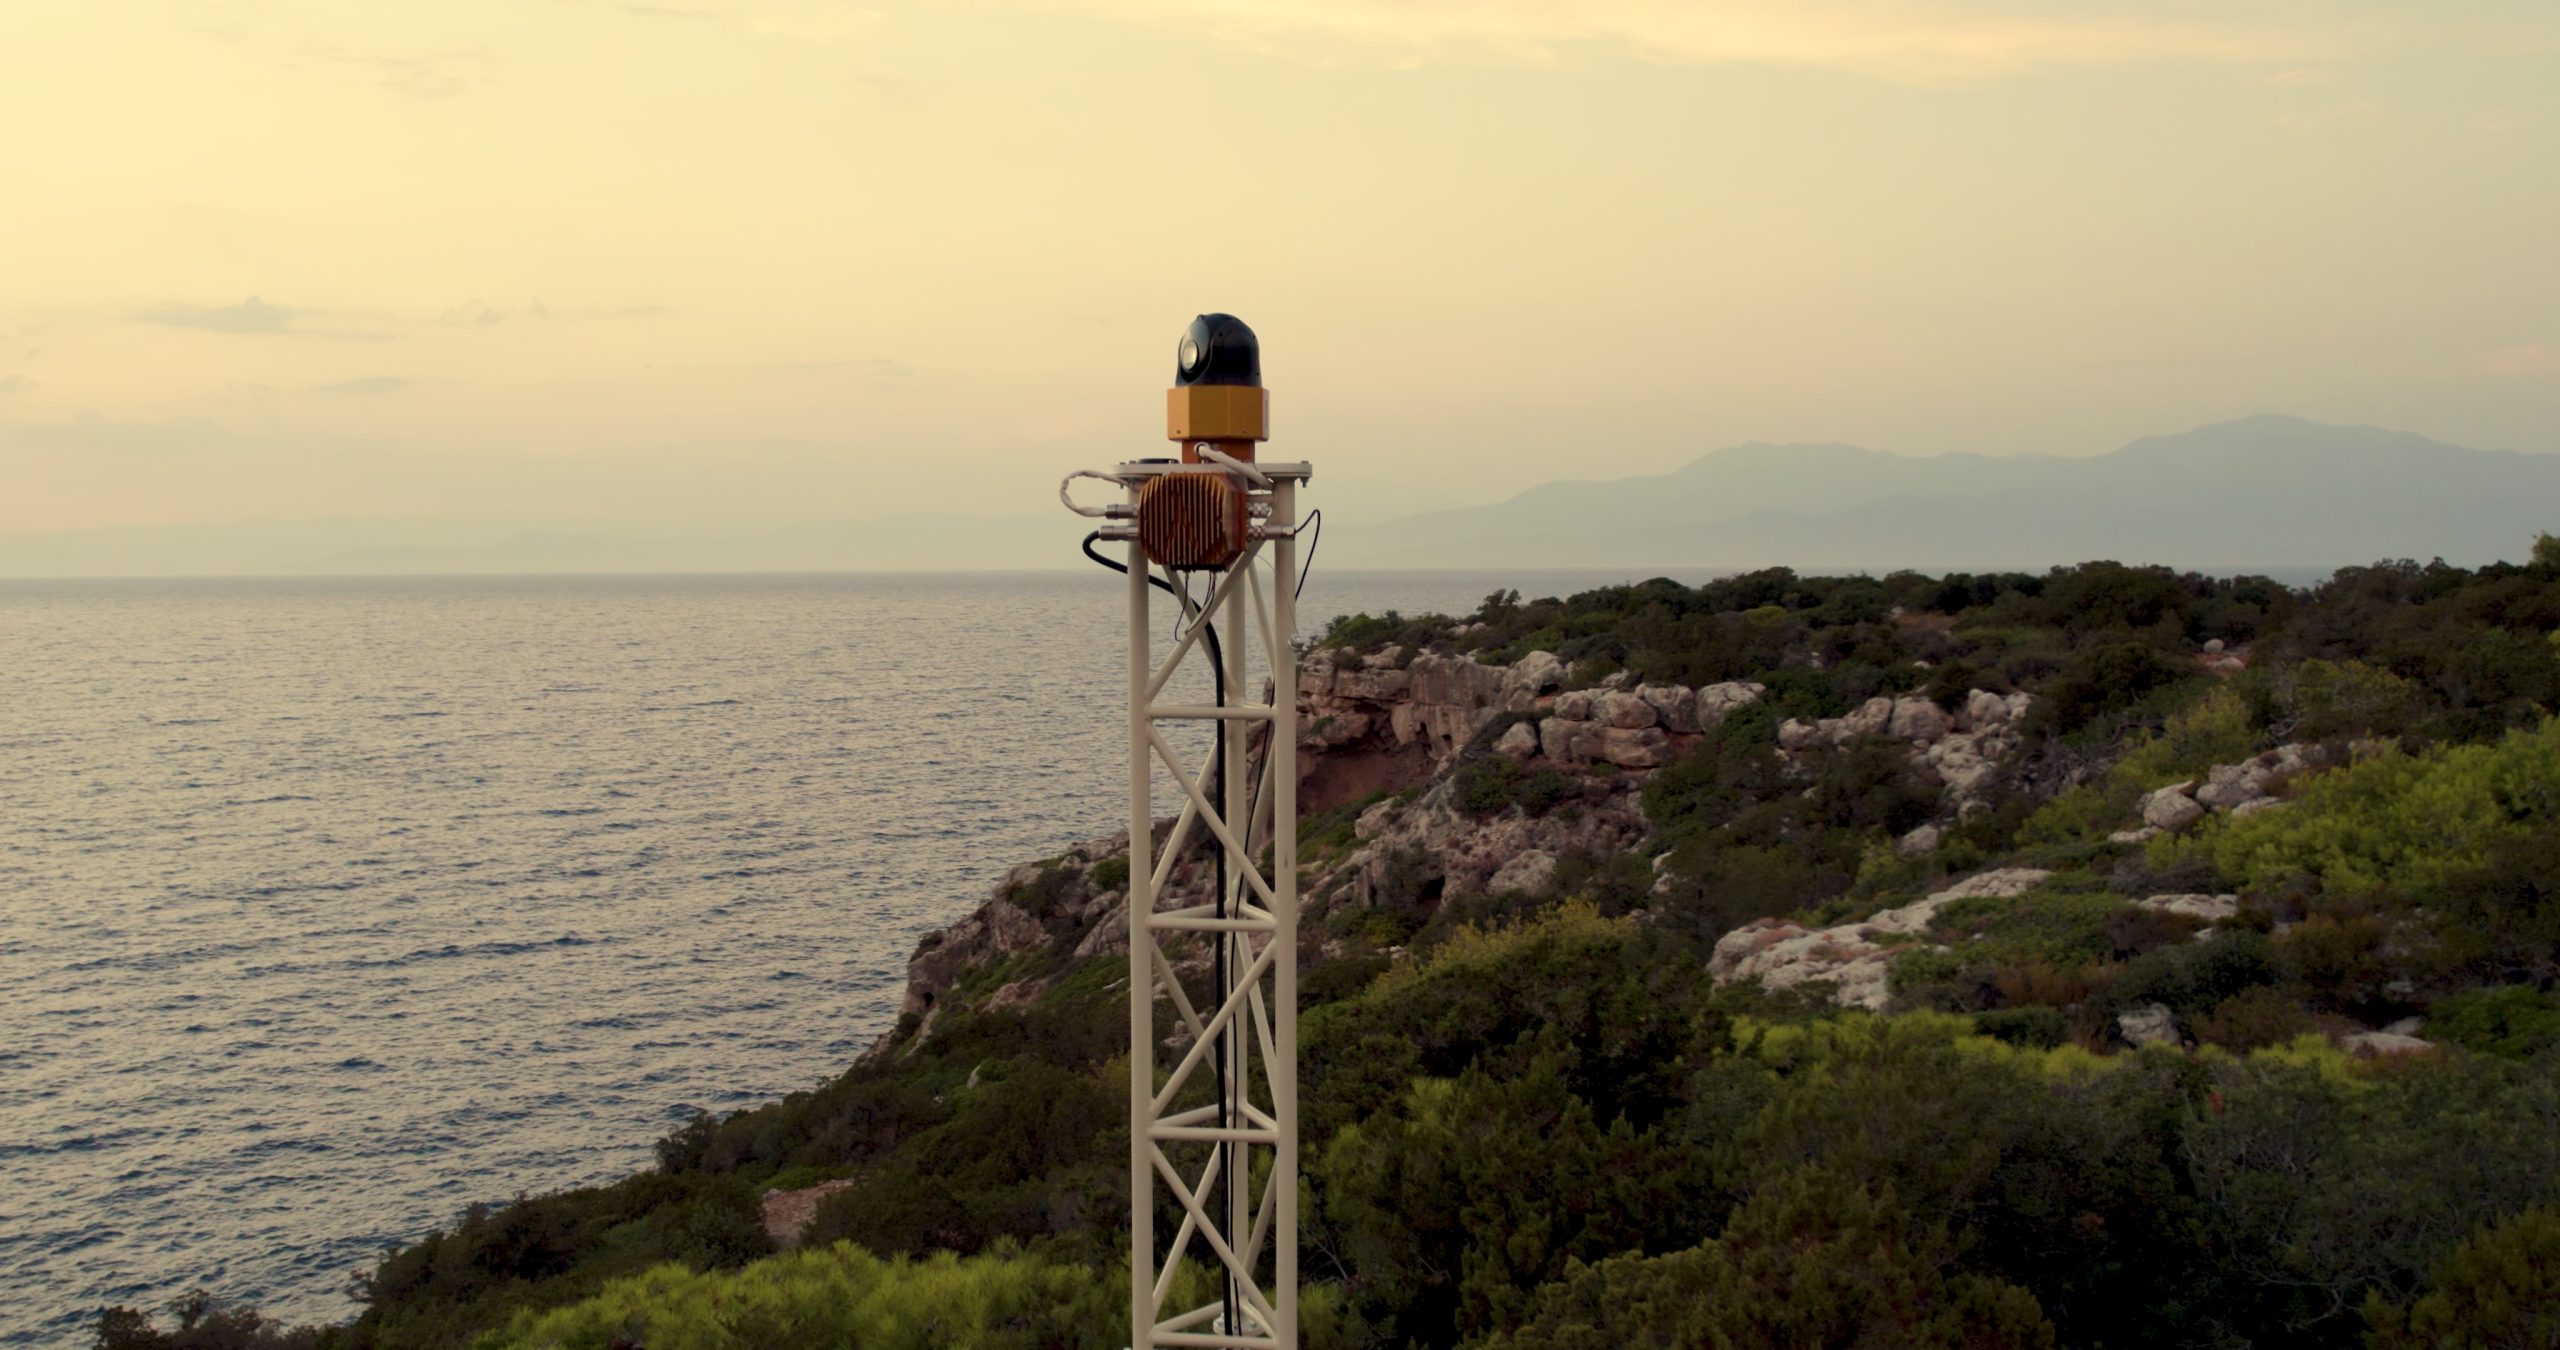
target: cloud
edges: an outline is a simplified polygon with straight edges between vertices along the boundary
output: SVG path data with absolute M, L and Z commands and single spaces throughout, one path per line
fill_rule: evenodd
M 475 299 L 464 304 L 450 308 L 438 316 L 436 323 L 452 326 L 489 327 L 503 323 L 509 316 L 509 312 L 489 306 Z
M 411 387 L 415 382 L 405 377 L 387 376 L 370 376 L 312 386 L 309 392 L 323 394 L 375 394 L 399 391 Z
M 433 102 L 450 98 L 488 80 L 492 60 L 485 50 L 470 48 L 411 54 L 370 54 L 331 48 L 306 48 L 295 54 L 301 60 L 334 67 L 367 79 L 376 86 L 409 97 Z
M 2518 343 L 2499 348 L 2484 354 L 2481 360 L 2482 369 L 2490 375 L 2503 378 L 2532 379 L 2560 378 L 2560 346 L 2540 343 Z
M 235 305 L 209 306 L 178 302 L 168 302 L 137 313 L 134 318 L 140 322 L 237 334 L 277 334 L 290 332 L 295 321 L 310 312 L 267 302 L 254 294 Z
M 305 321 L 326 311 L 271 304 L 255 294 L 236 304 L 211 306 L 184 302 L 168 302 L 137 312 L 130 317 L 137 322 L 220 333 L 251 336 L 301 336 L 356 341 L 379 341 L 384 335 L 378 332 L 308 326 Z
M 1408 62 L 1431 57 L 1478 56 L 1545 62 L 1581 48 L 1613 49 L 1669 65 L 1747 64 L 1832 69 L 1892 79 L 1928 81 L 1985 77 L 2042 68 L 2161 61 L 2301 63 L 2340 55 L 2349 43 L 2337 27 L 2290 26 L 2231 17 L 2229 9 L 2203 10 L 2213 18 L 2181 17 L 2188 7 L 2004 2 L 1957 7 L 1923 0 L 1586 0 L 1223 0 L 1047 0 L 1055 6 L 1151 26 L 1186 24 L 1250 43 L 1309 38 L 1347 41 L 1380 49 Z
M 34 388 L 34 383 L 23 375 L 12 374 L 0 377 L 0 394 L 8 394 L 21 392 Z
M 876 34 L 883 15 L 877 11 L 832 0 L 765 0 L 749 9 L 743 19 L 748 32 L 759 36 L 792 39 L 820 45 L 839 45 Z
M 189 418 L 152 423 L 120 422 L 103 418 L 93 411 L 84 411 L 69 423 L 18 426 L 0 430 L 0 443 L 23 449 L 152 456 L 231 448 L 239 439 L 225 429 L 203 420 Z
M 762 372 L 780 374 L 848 374 L 872 381 L 902 381 L 912 379 L 916 373 L 912 368 L 894 359 L 882 357 L 851 361 L 845 360 L 755 363 L 752 368 Z

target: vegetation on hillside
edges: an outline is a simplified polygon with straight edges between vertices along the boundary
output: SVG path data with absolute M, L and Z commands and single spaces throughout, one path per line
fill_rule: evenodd
M 2560 544 L 2523 566 L 2374 565 L 2307 589 L 2099 563 L 2037 575 L 1804 578 L 1776 570 L 1689 587 L 1662 580 L 1542 601 L 1499 592 L 1468 618 L 1345 618 L 1325 641 L 1360 652 L 1559 653 L 1579 683 L 1757 681 L 1767 689 L 1643 783 L 1647 838 L 1627 855 L 1567 859 L 1535 895 L 1440 894 L 1394 855 L 1373 857 L 1360 906 L 1326 880 L 1362 849 L 1354 806 L 1305 823 L 1300 862 L 1311 881 L 1301 1068 L 1311 1346 L 1978 1346 L 2288 1350 L 2552 1344 L 2560 1245 Z M 481 1210 L 382 1261 L 356 1322 L 293 1343 L 365 1347 L 848 1344 L 1117 1345 L 1125 1280 L 1125 959 L 1076 955 L 1089 899 L 1127 884 L 1126 859 L 1064 855 L 1011 894 L 1043 940 L 962 978 L 962 996 L 821 1088 L 675 1132 L 642 1177 Z M 1996 865 L 2046 871 L 2024 894 L 1952 901 L 1892 955 L 1890 1014 L 1708 978 L 1714 942 L 1750 919 L 1852 920 Z M 1840 716 L 1880 693 L 1957 702 L 1976 689 L 2036 696 L 1992 797 L 1956 821 L 1904 751 L 1871 738 L 1781 751 L 1782 721 Z M 2326 766 L 2275 786 L 2284 806 L 2129 843 L 2144 793 L 2290 743 L 2322 746 Z M 1454 810 L 1478 822 L 1579 810 L 1592 785 L 1573 772 L 1468 753 L 1445 784 Z M 762 1192 L 843 1178 L 801 1250 L 773 1256 L 754 1211 Z M 271 1326 L 213 1340 L 112 1312 L 100 1346 L 283 1345 Z M 2410 1016 L 2432 1049 L 2365 1059 L 2343 1039 Z M 2213 925 L 2132 902 L 2165 893 L 2236 894 L 2236 913 Z M 2178 1042 L 2131 1049 L 2117 1015 L 2158 1004 Z M 1929 819 L 1947 826 L 1929 848 L 1894 847 Z

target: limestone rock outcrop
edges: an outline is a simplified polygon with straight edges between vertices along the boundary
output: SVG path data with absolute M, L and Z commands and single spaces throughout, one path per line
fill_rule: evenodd
M 2195 783 L 2191 780 L 2162 787 L 2146 795 L 2141 802 L 2140 811 L 2145 824 L 2153 829 L 2165 832 L 2176 832 L 2192 826 L 2206 814 L 2206 807 L 2195 800 L 2191 793 Z
M 1602 857 L 1631 847 L 1648 833 L 1632 779 L 1594 779 L 1574 810 L 1531 815 L 1517 808 L 1487 816 L 1475 816 L 1456 808 L 1453 786 L 1445 779 L 1411 801 L 1384 800 L 1362 813 L 1353 828 L 1361 846 L 1341 864 L 1351 876 L 1347 902 L 1362 907 L 1397 898 L 1398 891 L 1417 886 L 1435 886 L 1450 894 L 1489 894 L 1503 890 L 1535 891 L 1551 880 L 1557 860 L 1578 853 Z
M 1944 787 L 1951 812 L 1958 820 L 1969 819 L 1984 809 L 2001 773 L 2000 761 L 2020 745 L 2014 724 L 2033 703 L 2032 696 L 2022 693 L 2004 695 L 1975 688 L 1953 712 L 1926 698 L 1913 695 L 1873 698 L 1842 717 L 1808 721 L 1790 718 L 1778 730 L 1781 749 L 1794 754 L 1839 745 L 1860 737 L 1879 737 L 1909 743 L 1914 763 Z
M 1604 764 L 1627 769 L 1647 769 L 1669 764 L 1686 742 L 1684 738 L 1717 725 L 1734 710 L 1760 697 L 1764 685 L 1736 682 L 1693 691 L 1685 686 L 1640 684 L 1628 690 L 1569 691 L 1556 697 L 1537 726 L 1541 753 L 1565 768 Z
M 2137 1048 L 2152 1045 L 2177 1045 L 2181 1040 L 2174 1012 L 2164 1004 L 2153 1003 L 2121 1013 L 2117 1019 L 2119 1035 L 2128 1044 Z
M 1815 983 L 1829 983 L 1833 1001 L 1840 1006 L 1882 1010 L 1889 1000 L 1888 970 L 1893 956 L 1912 947 L 1902 939 L 1924 935 L 1940 910 L 1956 900 L 1978 896 L 2007 897 L 2023 894 L 2051 876 L 2042 869 L 2010 868 L 1978 874 L 1933 893 L 1923 899 L 1852 923 L 1812 930 L 1785 919 L 1760 919 L 1744 925 L 1720 938 L 1709 960 L 1709 975 L 1718 985 L 1756 979 L 1765 989 L 1782 990 Z
M 2288 743 L 2236 763 L 2212 766 L 2203 777 L 2165 786 L 2146 794 L 2139 804 L 2144 826 L 2110 836 L 2118 843 L 2141 843 L 2160 834 L 2187 831 L 2217 810 L 2239 818 L 2284 805 L 2277 793 L 2290 780 L 2338 762 L 2340 756 L 2328 747 L 2311 743 Z
M 2238 897 L 2234 894 L 2161 894 L 2133 901 L 2137 907 L 2199 920 L 2209 925 L 2229 920 L 2238 913 Z
M 2339 1045 L 2349 1053 L 2361 1057 L 2371 1058 L 2423 1053 L 2437 1049 L 2434 1043 L 2413 1035 L 2386 1030 L 2350 1033 L 2340 1038 Z

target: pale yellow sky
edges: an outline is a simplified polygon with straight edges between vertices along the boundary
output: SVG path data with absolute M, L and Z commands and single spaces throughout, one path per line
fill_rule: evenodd
M 1263 333 L 1279 454 L 1316 459 L 1328 503 L 1366 518 L 1497 498 L 1542 479 L 1659 471 L 1734 440 L 1846 440 L 1885 450 L 2094 453 L 2135 437 L 2259 411 L 2398 426 L 2481 447 L 2560 450 L 2560 9 L 2546 0 L 2223 0 L 2219 3 L 1553 0 L 1056 0 L 922 4 L 765 0 L 164 3 L 27 0 L 0 49 L 0 241 L 0 532 L 247 519 L 469 513 L 689 522 L 861 517 L 904 508 L 1033 516 L 1067 469 L 1157 451 L 1174 335 L 1198 309 L 1235 311 Z

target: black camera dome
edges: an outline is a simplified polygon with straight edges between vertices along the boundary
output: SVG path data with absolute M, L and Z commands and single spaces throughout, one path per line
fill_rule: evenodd
M 1176 386 L 1217 385 L 1260 387 L 1261 381 L 1258 342 L 1250 327 L 1230 314 L 1213 313 L 1196 316 L 1178 345 Z

